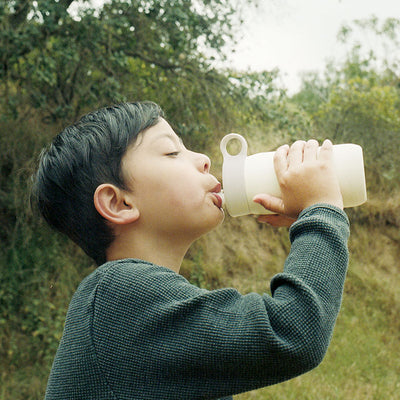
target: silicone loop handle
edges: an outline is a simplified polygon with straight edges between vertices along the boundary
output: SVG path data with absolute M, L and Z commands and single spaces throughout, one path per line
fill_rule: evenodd
M 234 133 L 230 133 L 223 138 L 220 144 L 220 148 L 224 158 L 222 170 L 223 186 L 225 201 L 227 209 L 230 215 L 234 216 L 245 215 L 250 213 L 247 200 L 245 178 L 245 166 L 247 155 L 247 142 L 241 135 Z M 232 140 L 238 140 L 241 144 L 241 150 L 235 155 L 231 155 L 227 150 L 227 145 Z
M 221 139 L 220 147 L 224 160 L 230 157 L 240 157 L 242 158 L 247 156 L 247 143 L 243 136 L 239 134 L 235 133 L 231 133 L 225 136 L 224 136 L 222 140 Z M 235 155 L 231 155 L 227 150 L 227 144 L 231 141 L 237 139 L 241 144 L 241 148 L 239 152 Z

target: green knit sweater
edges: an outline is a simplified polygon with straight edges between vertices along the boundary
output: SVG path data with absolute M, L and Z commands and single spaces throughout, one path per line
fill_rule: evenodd
M 327 350 L 341 302 L 344 281 L 348 263 L 347 241 L 349 233 L 349 224 L 345 213 L 334 207 L 318 205 L 304 211 L 290 229 L 291 250 L 282 272 L 271 280 L 271 295 L 254 293 L 243 295 L 231 288 L 208 291 L 192 285 L 183 277 L 169 269 L 136 259 L 127 259 L 106 263 L 83 280 L 73 297 L 67 314 L 63 336 L 53 364 L 46 392 L 46 399 L 70 400 L 75 399 L 95 400 L 106 399 L 213 399 L 251 390 L 290 379 L 315 367 L 321 362 Z

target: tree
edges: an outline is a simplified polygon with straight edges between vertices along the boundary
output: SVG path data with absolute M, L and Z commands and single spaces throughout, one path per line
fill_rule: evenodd
M 131 80 L 138 86 L 135 90 L 140 94 L 149 85 L 155 85 L 157 75 L 168 74 L 168 80 L 183 76 L 194 81 L 200 73 L 206 77 L 211 67 L 209 57 L 223 57 L 224 44 L 233 37 L 232 26 L 239 23 L 237 7 L 251 1 L 245 0 L 235 3 L 228 0 L 111 0 L 98 9 L 78 3 L 75 12 L 71 12 L 72 0 L 14 0 L 3 3 L 0 17 L 0 79 L 3 94 L 2 107 L 9 117 L 14 118 L 30 112 L 32 108 L 39 110 L 48 121 L 75 119 L 83 109 L 102 103 L 123 100 L 126 96 L 126 78 L 132 72 L 136 74 Z M 148 68 L 153 68 L 156 73 L 148 76 Z
M 305 78 L 301 92 L 295 96 L 293 100 L 304 106 L 312 115 L 314 126 L 321 136 L 327 136 L 338 142 L 354 142 L 363 145 L 370 189 L 380 191 L 384 188 L 389 191 L 397 185 L 400 175 L 396 166 L 400 161 L 400 157 L 390 150 L 400 147 L 400 58 L 396 50 L 400 43 L 400 19 L 390 18 L 382 22 L 375 17 L 364 20 L 356 20 L 350 25 L 342 26 L 338 38 L 348 49 L 345 60 L 340 64 L 333 61 L 327 65 L 324 78 L 312 75 Z M 359 35 L 364 38 L 368 35 L 369 39 L 362 43 L 373 43 L 372 48 L 360 44 Z

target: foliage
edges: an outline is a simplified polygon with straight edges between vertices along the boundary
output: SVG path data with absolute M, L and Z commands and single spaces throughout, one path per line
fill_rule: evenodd
M 354 141 L 363 146 L 366 158 L 368 162 L 367 166 L 371 178 L 382 186 L 397 184 L 399 176 L 397 166 L 400 161 L 399 155 L 391 153 L 391 149 L 396 148 L 400 145 L 399 133 L 400 129 L 400 93 L 396 88 L 389 86 L 371 86 L 366 79 L 359 78 L 348 81 L 346 87 L 332 89 L 329 102 L 321 106 L 316 117 L 325 131 L 330 133 L 334 140 L 342 142 Z
M 232 38 L 232 26 L 238 23 L 235 8 L 241 4 L 223 0 L 208 0 L 202 1 L 180 0 L 169 1 L 163 0 L 114 0 L 107 2 L 99 10 L 89 6 L 76 7 L 74 15 L 68 10 L 73 0 L 40 0 L 33 2 L 14 0 L 5 4 L 0 19 L 0 78 L 3 85 L 4 96 L 2 102 L 9 115 L 15 118 L 21 113 L 21 104 L 24 108 L 40 110 L 49 122 L 60 120 L 64 123 L 70 119 L 75 119 L 83 109 L 102 103 L 116 102 L 126 98 L 127 92 L 124 85 L 131 80 L 140 87 L 134 89 L 139 95 L 148 85 L 153 86 L 158 82 L 150 78 L 162 72 L 169 72 L 168 81 L 182 75 L 192 80 L 209 68 L 210 64 L 203 52 L 208 51 L 213 53 L 213 57 L 222 57 L 222 50 L 227 40 Z M 137 68 L 155 70 L 153 74 L 142 73 Z M 141 79 L 132 78 L 131 73 L 137 73 Z
M 391 149 L 400 147 L 400 59 L 397 51 L 389 51 L 398 48 L 400 37 L 400 20 L 388 19 L 382 23 L 375 16 L 369 19 L 354 21 L 353 25 L 342 26 L 339 36 L 340 40 L 349 47 L 346 59 L 338 65 L 332 62 L 327 66 L 324 79 L 313 73 L 305 77 L 301 91 L 292 99 L 311 114 L 314 128 L 318 136 L 328 136 L 336 142 L 354 142 L 363 146 L 366 159 L 367 178 L 373 188 L 379 187 L 389 192 L 396 189 L 400 178 L 398 166 L 400 162 L 400 155 Z M 359 43 L 357 33 L 372 34 L 371 41 L 376 47 L 369 49 Z

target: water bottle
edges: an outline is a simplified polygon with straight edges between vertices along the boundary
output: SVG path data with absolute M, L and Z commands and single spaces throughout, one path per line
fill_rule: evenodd
M 257 194 L 264 193 L 281 198 L 280 187 L 275 172 L 273 160 L 275 152 L 261 152 L 247 157 L 247 143 L 244 137 L 235 133 L 227 134 L 221 141 L 220 146 L 223 157 L 222 177 L 223 187 L 223 202 L 229 214 L 234 217 L 251 214 L 267 214 L 272 213 L 259 204 L 252 202 L 253 197 Z M 343 199 L 344 207 L 353 207 L 363 204 L 367 199 L 363 154 L 361 146 L 354 144 L 339 144 L 333 146 L 333 158 L 334 168 L 337 175 Z M 228 152 L 227 145 L 231 140 L 238 140 L 241 146 L 237 153 L 233 155 Z

